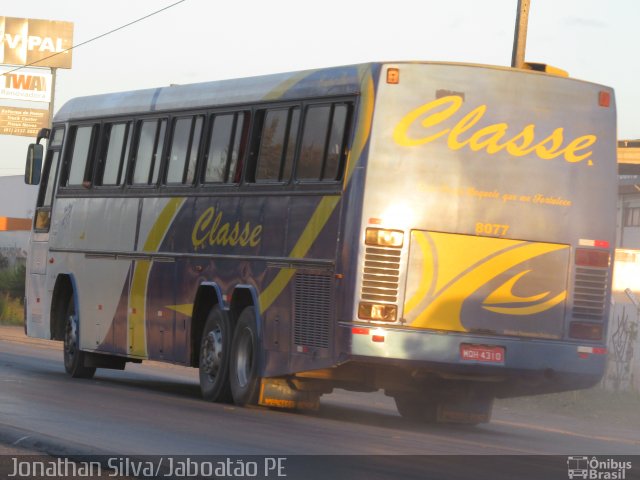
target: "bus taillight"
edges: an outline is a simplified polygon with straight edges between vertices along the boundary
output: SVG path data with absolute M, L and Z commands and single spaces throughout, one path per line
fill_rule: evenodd
M 609 268 L 610 254 L 608 250 L 577 248 L 575 254 L 575 261 L 576 265 L 580 266 L 604 268 Z
M 390 322 L 395 322 L 397 317 L 397 305 L 381 304 L 376 304 L 364 302 L 360 302 L 358 310 L 358 319 L 368 320 Z
M 569 332 L 569 337 L 577 339 L 590 340 L 595 340 L 593 341 L 601 340 L 603 336 L 603 326 L 600 324 L 581 322 L 571 322 Z
M 403 243 L 404 233 L 401 231 L 376 228 L 367 228 L 365 234 L 365 244 L 370 245 L 388 247 L 402 247 Z

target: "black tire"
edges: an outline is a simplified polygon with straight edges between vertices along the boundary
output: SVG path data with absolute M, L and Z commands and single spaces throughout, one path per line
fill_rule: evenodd
M 235 404 L 240 406 L 253 405 L 257 404 L 259 395 L 260 381 L 258 374 L 259 353 L 256 321 L 254 307 L 246 307 L 241 313 L 235 329 L 231 350 L 230 369 L 229 376 L 232 395 Z
M 437 419 L 438 402 L 432 399 L 421 398 L 418 394 L 397 394 L 394 398 L 398 412 L 402 417 L 416 422 L 425 423 L 435 423 Z
M 63 351 L 65 371 L 73 378 L 92 378 L 96 371 L 96 367 L 88 367 L 84 366 L 84 354 L 79 347 L 79 337 L 78 320 L 76 314 L 75 307 L 74 294 L 70 290 L 66 304 L 65 323 L 65 329 L 63 347 Z
M 229 361 L 233 330 L 228 315 L 216 305 L 209 313 L 202 335 L 199 357 L 199 368 L 200 386 L 203 398 L 208 401 L 230 403 L 232 399 L 229 381 Z

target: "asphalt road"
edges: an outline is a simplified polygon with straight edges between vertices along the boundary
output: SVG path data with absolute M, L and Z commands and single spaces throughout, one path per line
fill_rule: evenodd
M 566 457 L 570 455 L 640 455 L 640 431 L 572 418 L 495 408 L 492 423 L 475 427 L 414 425 L 398 416 L 393 401 L 382 394 L 357 394 L 341 391 L 323 397 L 319 412 L 300 414 L 262 408 L 244 408 L 204 402 L 200 397 L 196 370 L 153 362 L 128 366 L 125 372 L 100 370 L 92 380 L 71 379 L 64 373 L 61 343 L 24 338 L 20 327 L 0 327 L 0 439 L 13 445 L 46 450 L 55 444 L 68 453 L 96 453 L 134 455 L 363 455 L 361 462 L 375 465 L 380 455 L 488 455 L 501 457 L 487 457 L 483 462 L 493 466 L 511 455 L 553 455 L 563 457 L 564 473 L 559 478 L 566 478 Z

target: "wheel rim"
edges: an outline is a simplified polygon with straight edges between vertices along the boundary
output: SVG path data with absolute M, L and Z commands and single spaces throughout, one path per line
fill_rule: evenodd
M 253 349 L 252 334 L 250 330 L 245 328 L 242 332 L 238 344 L 236 356 L 236 371 L 239 387 L 245 387 L 247 386 L 252 375 L 253 363 Z
M 217 327 L 206 335 L 203 345 L 203 371 L 211 382 L 215 380 L 220 370 L 223 356 L 223 338 L 221 329 Z

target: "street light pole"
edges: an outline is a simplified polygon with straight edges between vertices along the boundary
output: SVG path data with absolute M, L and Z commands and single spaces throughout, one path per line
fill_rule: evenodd
M 516 20 L 511 66 L 515 68 L 523 68 L 525 55 L 527 32 L 529 10 L 530 8 L 530 0 L 518 0 L 518 8 Z

